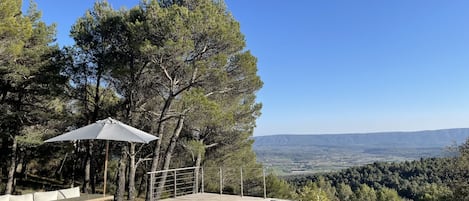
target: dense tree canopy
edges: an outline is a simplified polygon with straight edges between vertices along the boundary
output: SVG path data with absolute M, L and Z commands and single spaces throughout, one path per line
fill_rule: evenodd
M 384 162 L 375 163 L 360 167 L 349 168 L 338 172 L 303 176 L 293 176 L 288 178 L 289 181 L 299 187 L 306 186 L 312 181 L 319 183 L 324 179 L 337 189 L 336 197 L 342 200 L 363 200 L 371 194 L 375 194 L 377 200 L 400 200 L 399 196 L 403 198 L 419 201 L 424 201 L 431 200 L 435 201 L 452 200 L 467 200 L 468 194 L 468 176 L 467 171 L 469 167 L 468 156 L 469 140 L 457 148 L 457 156 L 444 158 L 432 158 L 413 161 L 388 163 Z
M 113 155 L 120 158 L 117 171 L 118 181 L 116 188 L 116 199 L 121 200 L 127 185 L 129 200 L 137 196 L 135 179 L 144 177 L 144 172 L 175 167 L 208 165 L 213 166 L 229 165 L 234 166 L 258 167 L 251 146 L 251 137 L 261 106 L 255 99 L 255 94 L 263 85 L 257 74 L 256 58 L 245 47 L 245 40 L 238 23 L 232 16 L 221 1 L 203 0 L 167 1 L 148 0 L 131 9 L 114 10 L 107 2 L 98 2 L 75 22 L 70 32 L 75 44 L 62 50 L 52 44 L 55 35 L 54 26 L 47 26 L 40 21 L 40 14 L 33 9 L 25 16 L 20 11 L 21 1 L 3 0 L 0 8 L 1 60 L 1 108 L 8 112 L 1 114 L 2 150 L 9 150 L 11 162 L 9 174 L 13 180 L 18 160 L 16 149 L 10 146 L 18 139 L 35 143 L 41 147 L 61 148 L 58 144 L 49 145 L 40 143 L 46 138 L 88 124 L 105 117 L 110 116 L 158 136 L 160 140 L 149 145 L 118 143 L 111 147 Z M 74 176 L 69 182 L 83 181 L 83 191 L 96 191 L 95 181 L 101 181 L 102 161 L 97 159 L 103 147 L 101 143 L 89 142 L 77 142 L 70 146 L 62 146 L 65 152 L 73 152 L 72 157 L 63 156 L 63 151 L 53 154 L 49 161 L 54 161 L 50 169 L 61 167 L 59 171 L 49 171 L 49 176 L 57 176 L 72 171 Z M 151 163 L 141 163 L 136 159 L 152 157 Z M 35 130 L 54 128 L 46 134 Z M 25 164 L 47 162 L 33 159 Z M 140 178 L 138 192 L 146 183 Z M 8 187 L 7 192 L 13 192 L 12 187 Z
M 8 180 L 5 192 L 9 193 L 13 192 L 16 167 L 19 159 L 23 160 L 28 157 L 24 149 L 31 149 L 41 143 L 43 136 L 49 134 L 55 127 L 55 122 L 50 120 L 61 116 L 61 94 L 64 89 L 65 78 L 60 74 L 62 57 L 58 47 L 52 44 L 55 36 L 55 25 L 48 26 L 40 20 L 41 14 L 32 3 L 26 16 L 21 13 L 21 1 L 11 0 L 1 1 L 0 12 L 0 50 L 1 54 L 0 63 L 0 106 L 1 110 L 0 117 L 0 131 L 2 142 L 2 161 L 8 161 L 8 166 L 2 166 L 8 170 Z M 9 154 L 9 161 L 5 158 Z

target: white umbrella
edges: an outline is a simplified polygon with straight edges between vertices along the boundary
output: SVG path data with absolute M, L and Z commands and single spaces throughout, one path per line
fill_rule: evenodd
M 103 195 L 106 191 L 107 167 L 108 153 L 109 145 L 108 140 L 121 141 L 131 142 L 146 143 L 158 139 L 157 137 L 113 119 L 109 117 L 108 119 L 100 120 L 94 123 L 77 129 L 63 134 L 47 140 L 45 142 L 69 141 L 78 140 L 92 140 L 94 139 L 107 140 L 106 146 L 105 159 L 104 184 L 104 188 Z

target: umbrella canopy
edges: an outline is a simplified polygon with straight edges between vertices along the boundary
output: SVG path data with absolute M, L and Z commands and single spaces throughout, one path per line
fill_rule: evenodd
M 108 119 L 100 120 L 94 123 L 77 129 L 63 134 L 59 136 L 46 140 L 45 142 L 69 141 L 78 140 L 106 140 L 105 160 L 104 181 L 104 185 L 103 196 L 106 192 L 107 170 L 108 153 L 109 145 L 109 140 L 117 141 L 121 141 L 143 143 L 148 143 L 159 138 L 157 137 L 113 119 L 109 117 Z
M 109 117 L 108 119 L 100 120 L 94 123 L 77 129 L 63 134 L 59 136 L 46 140 L 45 142 L 67 141 L 80 140 L 90 140 L 95 139 L 106 140 L 121 141 L 143 143 L 149 143 L 150 141 L 158 139 L 157 137 L 147 133 L 138 129 L 125 124 Z

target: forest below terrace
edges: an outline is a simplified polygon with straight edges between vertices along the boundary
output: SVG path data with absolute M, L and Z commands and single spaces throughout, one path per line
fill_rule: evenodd
M 397 201 L 404 200 L 427 201 L 460 201 L 469 200 L 469 140 L 463 144 L 455 148 L 456 155 L 451 157 L 435 158 L 430 158 L 411 161 L 399 162 L 378 162 L 362 166 L 348 168 L 336 172 L 289 176 L 283 177 L 286 180 L 281 180 L 271 177 L 269 185 L 275 186 L 278 191 L 270 192 L 272 196 L 298 200 L 347 201 Z
M 25 187 L 46 190 L 56 184 L 65 186 L 80 185 L 84 193 L 94 193 L 103 188 L 104 143 L 96 141 L 84 141 L 43 144 L 44 140 L 76 128 L 110 117 L 155 135 L 160 139 L 147 145 L 121 142 L 111 142 L 110 152 L 109 187 L 116 200 L 134 199 L 138 196 L 144 197 L 148 187 L 145 172 L 191 166 L 224 166 L 252 168 L 259 168 L 252 150 L 252 134 L 256 119 L 260 114 L 261 104 L 256 102 L 256 92 L 264 85 L 257 73 L 257 60 L 246 48 L 246 43 L 239 24 L 230 13 L 222 1 L 202 0 L 161 1 L 153 0 L 144 1 L 130 9 L 114 9 L 105 1 L 97 1 L 71 26 L 70 35 L 75 43 L 61 48 L 56 42 L 56 25 L 44 23 L 35 3 L 31 2 L 27 12 L 21 11 L 23 0 L 1 0 L 0 6 L 0 194 L 21 194 Z M 46 178 L 46 183 L 31 187 L 32 178 Z M 146 162 L 139 163 L 139 158 L 149 158 Z

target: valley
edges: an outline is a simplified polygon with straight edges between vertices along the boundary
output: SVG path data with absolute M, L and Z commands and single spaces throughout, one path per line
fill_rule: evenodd
M 255 137 L 254 149 L 257 155 L 257 160 L 265 165 L 265 167 L 279 175 L 289 175 L 335 171 L 346 168 L 377 162 L 393 162 L 417 160 L 421 158 L 440 157 L 454 155 L 453 147 L 464 142 L 469 136 L 469 129 L 465 128 L 459 129 L 449 129 L 428 131 L 408 132 L 398 132 L 355 134 L 303 135 L 280 135 Z

